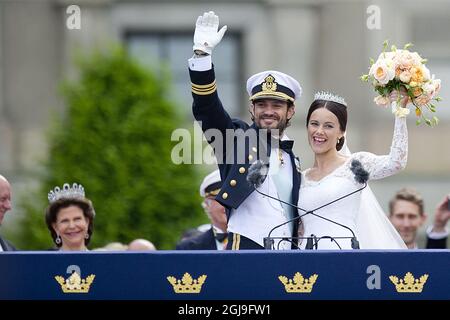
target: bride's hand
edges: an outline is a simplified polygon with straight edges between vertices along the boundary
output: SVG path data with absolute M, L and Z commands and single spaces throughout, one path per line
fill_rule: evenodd
M 399 91 L 395 90 L 390 93 L 389 98 L 391 102 L 396 101 L 400 107 L 406 108 L 407 105 L 409 101 L 409 97 L 407 91 L 405 87 L 401 86 L 400 90 Z

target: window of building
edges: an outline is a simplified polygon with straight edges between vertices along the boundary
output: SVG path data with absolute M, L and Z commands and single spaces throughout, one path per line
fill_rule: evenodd
M 192 56 L 193 35 L 190 33 L 164 33 L 142 32 L 127 32 L 125 38 L 127 47 L 129 51 L 139 62 L 153 70 L 158 70 L 161 66 L 170 73 L 173 89 L 173 95 L 171 98 L 175 100 L 182 109 L 182 113 L 188 117 L 191 113 L 192 100 L 190 83 L 187 60 Z M 217 85 L 220 97 L 223 104 L 232 117 L 236 117 L 243 114 L 241 105 L 242 97 L 242 85 L 240 60 L 240 38 L 238 34 L 227 33 L 226 37 L 223 38 L 219 46 L 214 49 L 213 59 L 217 81 Z

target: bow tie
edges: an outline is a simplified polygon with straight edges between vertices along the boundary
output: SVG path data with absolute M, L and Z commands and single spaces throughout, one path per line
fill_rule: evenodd
M 292 151 L 292 149 L 294 142 L 293 140 L 280 140 L 279 143 L 280 149 L 284 150 L 284 151 L 288 152 Z
M 220 242 L 222 242 L 227 238 L 228 234 L 226 233 L 215 233 L 215 239 Z

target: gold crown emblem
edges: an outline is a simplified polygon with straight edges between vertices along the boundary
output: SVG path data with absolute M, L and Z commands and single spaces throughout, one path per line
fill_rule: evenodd
M 95 275 L 91 274 L 85 279 L 81 279 L 80 275 L 76 272 L 73 272 L 66 280 L 61 276 L 55 276 L 56 281 L 61 285 L 61 288 L 64 293 L 88 293 L 91 285 L 94 280 Z
M 200 293 L 202 286 L 205 281 L 207 277 L 207 275 L 202 275 L 197 279 L 193 279 L 191 275 L 190 274 L 186 272 L 183 276 L 181 280 L 179 280 L 172 276 L 168 276 L 167 279 L 172 285 L 175 292 L 176 293 Z
M 312 290 L 313 286 L 319 276 L 316 274 L 311 275 L 308 279 L 304 278 L 301 273 L 297 272 L 296 272 L 293 279 L 289 279 L 286 277 L 281 275 L 277 278 L 284 284 L 286 292 L 291 293 L 310 293 Z
M 419 279 L 415 279 L 411 272 L 407 272 L 403 279 L 399 279 L 398 277 L 390 275 L 389 278 L 391 281 L 395 286 L 397 292 L 402 293 L 421 293 L 423 289 L 423 287 L 427 280 L 429 275 L 427 274 L 422 275 Z
M 262 84 L 262 90 L 265 91 L 276 91 L 277 89 L 277 82 L 276 84 L 275 79 L 272 75 L 268 75 L 264 80 L 264 81 Z

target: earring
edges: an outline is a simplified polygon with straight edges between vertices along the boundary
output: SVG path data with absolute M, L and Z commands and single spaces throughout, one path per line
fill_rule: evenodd
M 62 241 L 60 236 L 58 234 L 55 240 L 55 242 L 57 245 L 61 244 Z
M 89 234 L 87 233 L 86 232 L 85 239 L 89 239 Z

